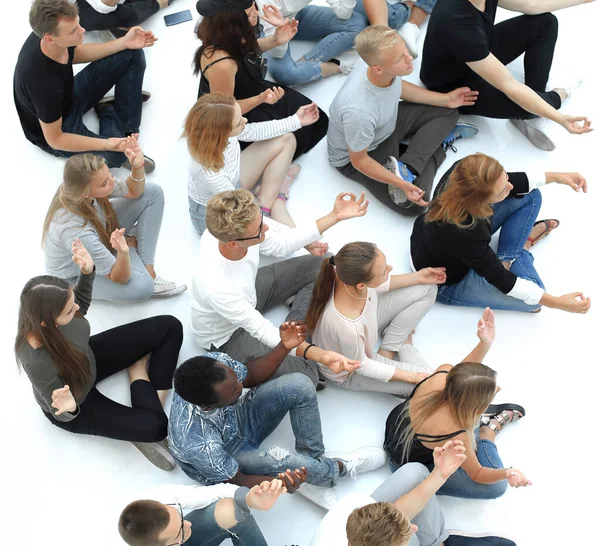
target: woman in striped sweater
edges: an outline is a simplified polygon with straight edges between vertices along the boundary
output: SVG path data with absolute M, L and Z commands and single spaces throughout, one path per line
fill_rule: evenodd
M 251 190 L 260 182 L 255 191 L 263 214 L 291 227 L 295 225 L 286 208 L 289 186 L 300 170 L 300 166 L 290 165 L 297 145 L 292 132 L 316 122 L 319 117 L 318 107 L 314 103 L 300 107 L 296 114 L 283 119 L 247 124 L 234 97 L 220 94 L 207 94 L 202 96 L 192 108 L 185 121 L 184 131 L 191 157 L 188 182 L 189 209 L 193 225 L 200 235 L 206 229 L 205 210 L 208 200 L 218 193 L 240 187 Z M 241 152 L 239 141 L 253 143 Z

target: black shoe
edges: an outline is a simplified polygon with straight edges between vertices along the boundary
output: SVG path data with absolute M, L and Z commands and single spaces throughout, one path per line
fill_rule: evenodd
M 327 385 L 325 381 L 321 380 L 319 380 L 316 386 L 316 391 L 318 392 L 326 389 L 327 387 Z
M 96 108 L 109 105 L 114 105 L 115 99 L 115 95 L 108 95 L 104 97 L 97 103 Z M 151 97 L 151 92 L 142 89 L 142 102 L 144 103 L 148 101 Z
M 486 533 L 479 534 L 466 532 L 465 531 L 449 530 L 450 535 L 444 542 L 444 546 L 516 546 L 515 542 L 506 538 L 493 535 Z
M 153 160 L 147 156 L 144 156 L 144 164 L 145 174 L 149 174 L 153 172 L 155 169 L 155 164 L 154 160 Z M 132 169 L 131 165 L 128 159 L 126 159 L 126 161 L 120 166 L 123 168 L 130 170 Z

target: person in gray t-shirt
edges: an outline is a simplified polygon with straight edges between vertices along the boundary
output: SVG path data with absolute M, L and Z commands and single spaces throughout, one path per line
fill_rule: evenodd
M 330 119 L 327 138 L 329 161 L 344 175 L 365 185 L 377 199 L 390 208 L 405 215 L 419 215 L 427 205 L 436 171 L 446 157 L 445 150 L 449 147 L 454 150 L 453 144 L 457 139 L 474 136 L 478 131 L 474 125 L 458 121 L 458 107 L 473 104 L 478 93 L 466 87 L 457 89 L 449 93 L 435 93 L 402 80 L 402 76 L 409 75 L 413 71 L 412 59 L 403 40 L 393 30 L 377 24 L 364 30 L 356 38 L 356 48 L 361 59 L 332 102 L 329 113 Z M 410 136 L 409 146 L 399 144 Z

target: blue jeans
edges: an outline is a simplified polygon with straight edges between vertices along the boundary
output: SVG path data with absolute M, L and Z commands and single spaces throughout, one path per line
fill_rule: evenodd
M 263 54 L 268 60 L 269 71 L 276 81 L 285 85 L 291 85 L 307 83 L 321 78 L 321 62 L 326 62 L 352 47 L 356 35 L 368 25 L 367 21 L 364 15 L 354 12 L 348 20 L 338 19 L 330 7 L 308 5 L 297 13 L 296 18 L 299 22 L 298 31 L 294 39 L 303 40 L 320 40 L 317 45 L 303 56 L 304 61 L 294 61 L 291 56 L 289 44 L 283 58 L 276 58 L 267 53 Z
M 62 121 L 62 132 L 96 138 L 123 137 L 127 134 L 139 132 L 142 108 L 142 85 L 146 64 L 144 52 L 140 50 L 126 50 L 91 63 L 75 76 L 72 111 Z M 98 110 L 99 126 L 99 135 L 91 131 L 83 124 L 83 116 L 103 98 L 114 85 L 115 89 L 115 102 L 111 105 L 104 106 Z M 91 151 L 95 154 L 105 157 L 108 166 L 112 168 L 120 167 L 126 160 L 125 153 L 106 151 Z M 47 145 L 41 148 L 58 157 L 69 157 L 82 153 L 56 150 Z
M 502 261 L 512 262 L 510 271 L 518 277 L 532 281 L 542 288 L 545 288 L 533 264 L 534 260 L 532 254 L 523 247 L 537 218 L 542 202 L 541 193 L 536 189 L 521 198 L 509 197 L 502 201 L 493 205 L 492 233 L 500 230 L 497 257 Z M 503 293 L 471 269 L 462 281 L 456 284 L 438 287 L 437 302 L 449 305 L 480 307 L 490 307 L 496 310 L 508 310 L 530 312 L 540 308 L 540 305 L 531 305 Z
M 388 13 L 388 26 L 394 29 L 398 29 L 407 22 L 411 13 L 410 7 L 403 3 L 393 4 L 387 3 Z M 423 9 L 426 13 L 431 14 L 438 0 L 419 0 L 415 2 L 414 6 Z M 363 0 L 356 0 L 355 13 L 357 12 L 366 16 L 366 13 Z
M 240 430 L 240 440 L 230 454 L 236 459 L 242 472 L 247 474 L 268 475 L 275 475 L 288 469 L 304 467 L 308 470 L 308 482 L 315 485 L 332 487 L 340 474 L 337 461 L 322 456 L 325 450 L 323 440 L 317 397 L 314 385 L 310 378 L 300 373 L 291 373 L 268 381 L 258 386 L 248 393 L 242 403 L 236 406 L 237 418 Z M 274 446 L 259 450 L 260 444 L 274 431 L 288 413 L 296 441 L 295 452 Z
M 186 546 L 218 546 L 228 539 L 233 542 L 234 546 L 267 546 L 267 543 L 253 516 L 249 516 L 243 521 L 234 526 L 229 529 L 223 529 L 216 523 L 214 514 L 216 502 L 205 508 L 192 511 L 185 516 L 185 520 L 192 522 L 192 534 L 189 539 L 185 542 Z
M 195 229 L 199 235 L 202 235 L 206 228 L 206 207 L 196 202 L 188 196 L 189 206 L 189 210 L 191 221 Z

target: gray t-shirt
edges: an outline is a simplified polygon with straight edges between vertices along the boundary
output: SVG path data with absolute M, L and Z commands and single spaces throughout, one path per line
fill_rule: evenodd
M 365 150 L 372 151 L 392 134 L 396 125 L 398 106 L 402 89 L 402 79 L 397 76 L 389 87 L 381 88 L 376 86 L 368 80 L 367 73 L 368 65 L 360 59 L 334 98 L 329 111 L 329 125 L 327 137 L 329 161 L 336 167 L 342 167 L 350 162 L 348 147 L 354 152 Z
M 79 268 L 72 260 L 72 243 L 78 236 L 90 254 L 96 267 L 97 275 L 108 275 L 116 260 L 115 255 L 103 245 L 95 228 L 89 223 L 84 226 L 84 219 L 66 210 L 62 209 L 57 211 L 50 225 L 44 242 L 45 264 L 47 274 L 71 280 L 79 276 Z M 115 180 L 115 187 L 109 197 L 111 199 L 122 198 L 128 193 L 128 187 L 125 181 Z M 93 205 L 97 212 L 99 217 L 105 221 L 103 212 L 95 199 Z

